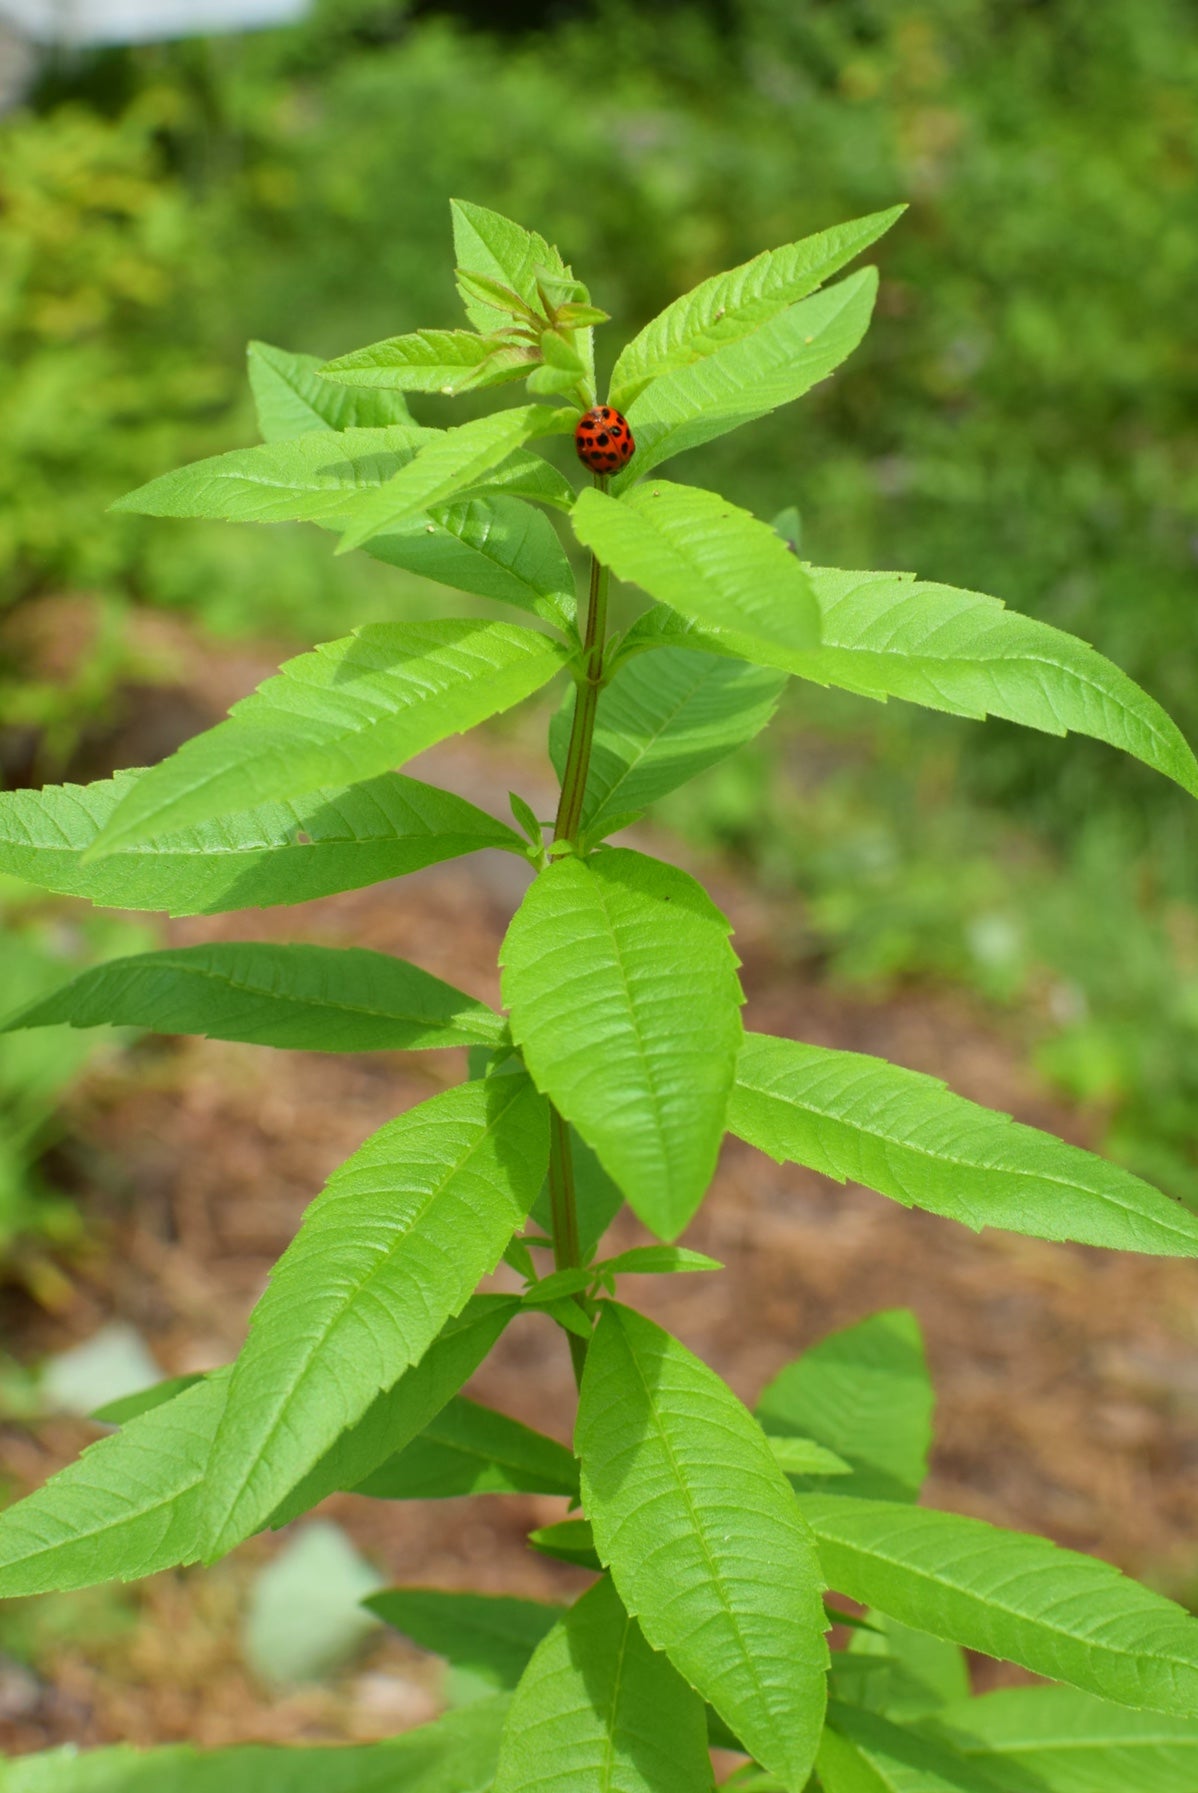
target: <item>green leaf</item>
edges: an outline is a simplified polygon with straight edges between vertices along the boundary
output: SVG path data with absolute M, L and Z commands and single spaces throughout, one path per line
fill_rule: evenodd
M 79 1028 L 110 1024 L 304 1050 L 351 1052 L 499 1044 L 505 1038 L 506 1022 L 486 1006 L 419 968 L 391 955 L 360 949 L 250 942 L 219 942 L 136 955 L 95 966 L 0 1024 L 0 1033 L 63 1023 Z
M 466 853 L 493 848 L 524 854 L 523 843 L 510 828 L 456 795 L 391 772 L 354 786 L 316 791 L 287 803 L 272 802 L 93 861 L 85 857 L 121 802 L 145 774 L 134 770 L 84 787 L 68 785 L 0 793 L 0 871 L 40 887 L 112 907 L 163 911 L 172 915 L 210 914 L 303 901 L 388 880 Z
M 1198 1622 L 1171 1601 L 1138 1585 L 1104 1562 L 1063 1550 L 1043 1539 L 1005 1531 L 975 1519 L 898 1504 L 829 1493 L 799 1494 L 798 1505 L 814 1530 L 827 1580 L 839 1591 L 914 1627 L 1128 1706 L 1198 1716 Z
M 584 1140 L 571 1128 L 569 1132 L 573 1170 L 580 1250 L 584 1259 L 590 1258 L 623 1204 L 623 1195 Z M 546 1233 L 552 1232 L 552 1213 L 548 1187 L 546 1184 L 533 1208 L 531 1218 Z
M 548 1111 L 523 1074 L 467 1083 L 439 1094 L 382 1128 L 341 1166 L 306 1213 L 298 1235 L 279 1261 L 251 1320 L 250 1334 L 236 1365 L 208 1469 L 205 1504 L 207 1551 L 221 1555 L 261 1526 L 334 1441 L 429 1348 L 447 1319 L 460 1312 L 481 1276 L 494 1269 L 512 1232 L 522 1223 L 545 1174 L 548 1154 Z
M 202 1488 L 210 1449 L 225 1398 L 229 1370 L 220 1370 L 129 1422 L 118 1433 L 102 1438 L 35 1492 L 0 1514 L 0 1599 L 78 1588 L 114 1579 L 129 1581 L 167 1567 L 194 1562 L 199 1555 Z
M 342 1433 L 271 1514 L 269 1524 L 276 1529 L 304 1513 L 334 1491 L 356 1491 L 371 1474 L 423 1432 L 449 1400 L 477 1369 L 520 1307 L 517 1297 L 475 1294 L 459 1315 L 447 1322 L 425 1354 L 388 1389 L 375 1398 L 359 1421 Z
M 557 250 L 543 238 L 493 211 L 469 202 L 450 200 L 455 256 L 458 268 L 509 289 L 537 314 L 544 315 L 537 274 L 569 280 L 572 274 Z M 471 292 L 465 282 L 458 282 L 468 320 L 483 334 L 503 327 L 511 321 L 508 313 Z
M 1177 1793 L 1198 1785 L 1198 1720 L 1128 1710 L 1062 1686 L 1007 1689 L 975 1699 L 963 1699 L 920 1727 L 951 1744 L 962 1756 L 999 1768 L 1006 1793 Z
M 185 1744 L 145 1750 L 122 1746 L 79 1753 L 74 1746 L 13 1760 L 5 1768 L 4 1793 L 399 1793 L 490 1793 L 508 1700 L 498 1696 L 487 1698 L 398 1737 L 371 1745 L 285 1748 L 254 1745 L 204 1751 Z
M 707 357 L 728 343 L 737 342 L 790 305 L 796 304 L 891 228 L 905 208 L 900 206 L 855 220 L 761 254 L 729 271 L 714 275 L 666 307 L 620 353 L 612 373 L 609 403 L 624 411 L 651 380 Z
M 848 1660 L 859 1659 L 867 1666 L 886 1658 L 886 1673 L 868 1677 L 863 1696 L 854 1701 L 905 1723 L 969 1697 L 970 1679 L 964 1654 L 959 1646 L 904 1625 L 885 1614 L 872 1613 L 869 1628 L 855 1630 L 848 1648 Z
M 440 1499 L 486 1492 L 517 1492 L 562 1494 L 577 1499 L 578 1469 L 572 1453 L 558 1442 L 501 1413 L 456 1395 L 416 1438 L 355 1487 L 355 1493 L 382 1499 Z
M 798 1793 L 812 1766 L 823 1718 L 827 1657 L 820 1568 L 812 1540 L 760 1428 L 716 1374 L 651 1321 L 614 1303 L 605 1303 L 588 1355 L 581 1390 L 575 1447 L 582 1466 L 582 1495 L 600 1557 L 652 1647 L 665 1650 L 676 1668 L 718 1712 L 756 1759 Z
M 162 475 L 116 501 L 110 509 L 163 517 L 203 518 L 266 523 L 307 520 L 335 530 L 347 526 L 353 503 L 385 485 L 425 448 L 443 443 L 448 433 L 409 423 L 379 428 L 349 428 L 336 433 L 323 429 L 241 450 L 231 451 Z M 504 466 L 484 473 L 478 491 L 502 490 L 569 508 L 574 489 L 537 454 L 518 449 Z
M 995 716 L 1054 735 L 1085 734 L 1123 750 L 1198 795 L 1198 762 L 1176 726 L 1160 706 L 1089 644 L 1049 625 L 1006 610 L 1000 599 L 916 580 L 913 574 L 854 572 L 809 567 L 808 572 L 822 617 L 821 646 L 808 653 L 794 653 L 729 633 L 686 632 L 659 616 L 643 618 L 625 640 L 624 648 L 659 644 L 702 646 L 777 667 L 821 685 L 837 687 L 885 701 L 890 696 L 970 719 Z
M 164 1379 L 148 1387 L 106 1403 L 92 1412 L 89 1418 L 100 1424 L 119 1427 L 174 1398 L 185 1390 L 204 1380 L 204 1373 L 197 1372 Z
M 724 1127 L 724 1112 L 741 1034 L 739 986 L 725 920 L 694 880 L 679 870 L 626 849 L 614 849 L 587 859 L 558 859 L 536 878 L 512 922 L 501 951 L 503 1000 L 511 1012 L 511 1030 L 536 1084 L 587 1140 L 647 1228 L 671 1241 L 689 1221 L 710 1180 Z
M 503 1690 L 515 1688 L 534 1650 L 567 1610 L 563 1607 L 507 1597 L 419 1588 L 390 1588 L 370 1597 L 363 1603 L 386 1623 L 413 1641 L 418 1647 L 443 1657 L 453 1665 Z
M 852 1475 L 852 1467 L 842 1457 L 811 1440 L 797 1436 L 769 1434 L 768 1439 L 773 1456 L 779 1467 L 789 1477 L 819 1478 L 830 1476 L 839 1478 Z
M 583 1519 L 569 1519 L 528 1533 L 528 1543 L 540 1553 L 575 1566 L 599 1571 L 602 1567 L 594 1547 L 592 1531 L 589 1522 Z
M 654 380 L 629 407 L 627 415 L 638 446 L 632 463 L 614 479 L 612 489 L 619 491 L 673 455 L 702 444 L 794 400 L 830 374 L 855 349 L 867 330 L 877 290 L 877 271 L 869 267 L 779 313 L 738 340 L 722 344 L 700 362 L 676 368 Z
M 171 757 L 144 774 L 125 795 L 90 851 L 105 854 L 266 803 L 297 798 L 335 783 L 358 782 L 388 770 L 443 739 L 521 701 L 548 681 L 567 660 L 567 649 L 540 633 L 510 624 L 441 619 L 425 622 L 369 625 L 344 638 L 286 662 L 278 674 L 232 707 L 229 719 L 188 742 Z
M 537 404 L 493 413 L 443 432 L 379 487 L 351 496 L 343 514 L 350 520 L 336 551 L 339 555 L 363 544 L 372 537 L 395 529 L 474 486 L 525 442 L 550 430 L 554 414 Z
M 515 605 L 573 633 L 575 627 L 574 575 L 552 525 L 544 515 L 521 500 L 504 496 L 474 497 L 436 508 L 417 528 L 374 538 L 367 548 L 372 557 L 461 590 Z
M 261 433 L 265 442 L 289 439 L 322 428 L 337 431 L 358 427 L 372 428 L 413 423 L 405 402 L 399 394 L 375 394 L 338 387 L 322 378 L 320 357 L 294 353 L 253 340 L 247 348 L 248 371 Z
M 1198 1256 L 1198 1217 L 1121 1168 L 953 1094 L 940 1081 L 872 1057 L 750 1034 L 738 1062 L 736 1084 L 728 1111 L 729 1129 L 780 1162 L 796 1161 L 839 1180 L 858 1182 L 894 1199 L 957 1220 L 977 1231 L 989 1225 L 1037 1237 L 1178 1257 Z
M 581 824 L 591 837 L 600 837 L 621 815 L 640 811 L 752 739 L 771 720 L 786 682 L 785 675 L 705 653 L 666 649 L 627 661 L 600 693 Z M 550 752 L 560 780 L 564 772 L 574 695 L 571 687 L 567 704 L 555 714 L 550 727 Z
M 713 492 L 655 479 L 617 499 L 592 487 L 580 492 L 571 517 L 577 538 L 621 578 L 639 584 L 654 598 L 703 625 L 739 631 L 740 637 L 793 653 L 814 648 L 819 639 L 819 613 L 807 575 L 796 558 L 770 527 Z
M 611 1582 L 605 1577 L 573 1606 L 538 1645 L 514 1693 L 501 1746 L 494 1793 L 652 1793 L 706 1793 L 712 1784 L 703 1703 L 662 1656 L 654 1653 L 623 1606 Z
M 879 1715 L 834 1702 L 829 1709 L 829 1724 L 820 1748 L 818 1766 L 823 1793 L 1009 1793 L 1004 1784 L 991 1776 L 984 1763 L 965 1759 L 949 1746 L 900 1727 Z
M 502 344 L 470 332 L 458 330 L 420 330 L 408 335 L 389 338 L 324 363 L 320 371 L 326 379 L 353 387 L 440 393 L 448 397 L 477 386 L 488 386 L 505 379 L 518 378 L 531 359 L 528 349 Z
M 704 1254 L 682 1247 L 655 1245 L 631 1248 L 592 1267 L 595 1272 L 602 1271 L 611 1274 L 665 1274 L 716 1271 L 724 1267 L 722 1263 Z
M 840 1482 L 835 1492 L 898 1500 L 916 1500 L 925 1479 L 931 1442 L 934 1400 L 917 1319 L 908 1310 L 897 1309 L 879 1313 L 822 1339 L 778 1374 L 761 1395 L 755 1413 L 767 1432 L 778 1437 L 799 1436 L 816 1440 L 851 1464 L 853 1482 Z

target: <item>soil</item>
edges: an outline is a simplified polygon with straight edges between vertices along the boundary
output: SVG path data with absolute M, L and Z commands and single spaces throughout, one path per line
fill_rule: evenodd
M 727 1265 L 722 1275 L 642 1279 L 639 1304 L 713 1364 L 746 1399 L 787 1360 L 826 1332 L 889 1305 L 913 1307 L 924 1329 L 940 1407 L 928 1502 L 1044 1534 L 1184 1593 L 1198 1533 L 1198 1318 L 1191 1265 L 971 1232 L 728 1144 L 714 1188 L 685 1241 Z M 73 1270 L 71 1301 L 53 1315 L 16 1301 L 9 1348 L 25 1360 L 83 1339 L 114 1317 L 138 1328 L 168 1375 L 212 1366 L 234 1355 L 268 1270 L 327 1174 L 384 1120 L 463 1075 L 460 1054 L 332 1058 L 187 1039 L 144 1041 L 92 1071 L 73 1096 L 71 1130 L 87 1146 L 83 1197 L 96 1246 Z M 383 1635 L 333 1682 L 280 1695 L 254 1682 L 238 1651 L 238 1627 L 249 1584 L 287 1534 L 252 1542 L 214 1570 L 165 1574 L 123 1592 L 64 1597 L 32 1626 L 37 1646 L 0 1664 L 0 1745 L 19 1753 L 55 1744 L 340 1740 L 380 1737 L 434 1715 L 440 1700 L 440 1667 L 397 1637 Z M 699 871 L 735 925 L 752 1027 L 879 1055 L 946 1078 L 960 1093 L 1087 1144 L 1085 1120 L 1047 1101 L 1026 1067 L 1018 1039 L 953 995 L 919 990 L 881 1003 L 824 987 L 776 946 L 794 931 L 727 866 L 695 863 L 685 850 L 646 831 L 631 839 Z M 176 942 L 248 937 L 361 944 L 413 959 L 484 999 L 497 999 L 496 951 L 526 875 L 513 857 L 487 853 L 386 885 L 290 909 L 168 923 L 163 937 Z M 512 1496 L 409 1505 L 338 1496 L 325 1507 L 390 1581 L 564 1598 L 588 1577 L 529 1552 L 523 1534 L 563 1514 L 555 1499 Z M 573 1391 L 562 1335 L 531 1316 L 513 1326 L 471 1388 L 478 1397 L 566 1438 Z M 503 813 L 505 792 L 517 787 L 545 814 L 551 789 L 531 735 L 503 729 L 438 750 L 410 769 Z M 36 1485 L 96 1434 L 85 1422 L 57 1420 L 0 1431 L 0 1472 L 15 1493 Z M 176 716 L 216 715 L 276 663 L 266 654 L 191 651 Z M 136 718 L 89 763 L 87 776 L 138 760 L 147 743 Z M 171 745 L 171 707 L 156 699 L 143 716 L 159 751 Z M 613 1230 L 619 1247 L 644 1237 L 627 1216 Z M 981 1685 L 1008 1672 L 979 1664 Z

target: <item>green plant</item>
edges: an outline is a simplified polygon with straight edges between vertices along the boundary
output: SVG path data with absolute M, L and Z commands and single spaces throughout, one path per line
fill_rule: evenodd
M 506 1016 L 405 962 L 355 949 L 224 943 L 142 954 L 93 969 L 10 1018 L 8 1028 L 121 1023 L 321 1051 L 469 1047 L 471 1076 L 384 1126 L 333 1175 L 277 1266 L 235 1365 L 104 1410 L 120 1428 L 0 1520 L 0 1595 L 35 1594 L 217 1557 L 343 1488 L 381 1499 L 430 1498 L 486 1488 L 555 1492 L 582 1511 L 531 1536 L 533 1547 L 600 1572 L 570 1609 L 409 1588 L 372 1597 L 377 1612 L 494 1691 L 396 1743 L 341 1752 L 61 1756 L 37 1761 L 38 1789 L 207 1785 L 684 1793 L 712 1786 L 709 1742 L 747 1756 L 731 1785 L 843 1793 L 922 1788 L 1043 1793 L 1180 1786 L 1198 1752 L 1198 1620 L 1102 1563 L 990 1525 L 917 1506 L 932 1406 L 917 1331 L 905 1313 L 882 1314 L 815 1347 L 780 1375 L 751 1414 L 709 1367 L 615 1295 L 622 1276 L 719 1269 L 676 1242 L 702 1200 L 725 1129 L 765 1152 L 967 1224 L 1163 1255 L 1198 1256 L 1198 1219 L 1132 1175 L 880 1060 L 744 1032 L 728 923 L 687 873 L 608 839 L 655 801 L 762 730 L 787 677 L 1110 742 L 1198 794 L 1198 762 L 1161 708 L 1087 645 L 980 596 L 903 576 L 809 567 L 784 535 L 714 493 L 658 477 L 658 464 L 798 397 L 847 357 L 867 328 L 876 282 L 869 270 L 823 285 L 895 221 L 883 213 L 769 253 L 680 297 L 619 354 L 610 387 L 639 444 L 628 468 L 579 492 L 528 443 L 567 436 L 595 396 L 590 295 L 546 241 L 479 207 L 457 204 L 453 221 L 468 330 L 419 330 L 327 363 L 262 349 L 252 363 L 264 443 L 158 478 L 122 504 L 149 515 L 316 521 L 382 560 L 522 609 L 533 624 L 444 619 L 370 626 L 290 662 L 220 724 L 150 771 L 0 799 L 0 865 L 31 882 L 103 903 L 192 915 L 304 900 L 491 846 L 526 857 L 534 874 L 501 950 Z M 551 830 L 513 795 L 519 829 L 392 769 L 425 747 L 519 702 L 564 673 L 570 686 L 549 738 L 562 792 Z M 565 1334 L 581 1391 L 572 1452 L 459 1394 L 506 1326 L 532 1314 Z M 524 378 L 535 400 L 443 431 L 412 423 L 404 393 L 474 390 Z M 1009 1659 L 1062 1685 L 970 1701 L 960 1648 Z M 581 613 L 562 546 L 539 504 L 565 514 L 592 560 Z M 624 1200 L 657 1242 L 602 1259 L 598 1242 Z M 620 636 L 605 624 L 612 572 L 655 600 Z M 524 1283 L 520 1295 L 478 1289 L 503 1259 Z M 866 1620 L 823 1601 L 828 1586 L 868 1608 Z M 828 1655 L 829 1626 L 848 1627 L 849 1648 Z

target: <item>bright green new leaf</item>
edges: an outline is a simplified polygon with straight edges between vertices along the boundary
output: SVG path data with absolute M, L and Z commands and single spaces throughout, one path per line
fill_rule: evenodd
M 927 1472 L 934 1400 L 917 1320 L 908 1310 L 898 1309 L 873 1315 L 818 1342 L 780 1372 L 761 1394 L 755 1412 L 767 1432 L 781 1438 L 793 1436 L 813 1439 L 843 1458 L 852 1468 L 852 1482 L 840 1480 L 835 1492 L 896 1500 L 916 1500 Z
M 414 1587 L 388 1589 L 370 1597 L 363 1603 L 389 1625 L 426 1650 L 443 1657 L 454 1666 L 503 1690 L 515 1688 L 536 1647 L 565 1613 L 564 1607 L 508 1597 Z
M 728 1110 L 729 1129 L 780 1162 L 795 1161 L 838 1179 L 858 1182 L 908 1206 L 919 1206 L 979 1230 L 990 1225 L 1038 1237 L 1179 1257 L 1198 1256 L 1198 1218 L 1124 1169 L 951 1093 L 940 1081 L 872 1057 L 758 1035 L 748 1035 L 738 1064 L 736 1085 Z
M 702 444 L 794 400 L 830 374 L 855 349 L 867 330 L 877 290 L 877 271 L 869 267 L 779 313 L 739 339 L 725 343 L 696 363 L 675 368 L 653 381 L 628 408 L 628 419 L 638 446 L 633 462 L 614 479 L 612 489 L 618 492 L 672 456 Z
M 606 1302 L 588 1354 L 582 1385 L 575 1442 L 582 1469 L 582 1496 L 600 1558 L 609 1568 L 622 1600 L 654 1648 L 665 1650 L 676 1668 L 718 1712 L 758 1761 L 799 1793 L 812 1767 L 823 1718 L 827 1657 L 821 1571 L 812 1539 L 760 1428 L 716 1373 L 644 1316 Z
M 572 1453 L 558 1442 L 497 1411 L 456 1395 L 417 1437 L 354 1487 L 357 1494 L 386 1499 L 439 1499 L 489 1492 L 547 1493 L 578 1497 L 578 1469 Z
M 550 520 L 521 499 L 496 495 L 470 498 L 437 508 L 415 528 L 373 538 L 367 550 L 374 558 L 453 587 L 517 606 L 571 632 L 575 627 L 574 575 Z
M 360 546 L 372 537 L 396 529 L 468 490 L 532 437 L 551 431 L 555 414 L 538 405 L 528 405 L 487 415 L 442 433 L 381 485 L 351 496 L 342 513 L 349 521 L 336 551 L 339 555 Z
M 209 1453 L 225 1398 L 229 1370 L 218 1370 L 168 1401 L 129 1421 L 120 1432 L 99 1440 L 35 1492 L 0 1514 L 0 1599 L 77 1588 L 115 1579 L 132 1580 L 168 1567 L 194 1562 L 200 1554 L 201 1493 Z
M 475 1294 L 458 1316 L 448 1321 L 421 1359 L 389 1388 L 375 1398 L 359 1421 L 342 1433 L 270 1516 L 270 1525 L 276 1529 L 304 1513 L 334 1491 L 355 1491 L 375 1470 L 420 1435 L 481 1364 L 521 1305 L 516 1297 Z
M 600 836 L 619 815 L 640 811 L 752 739 L 771 720 L 787 680 L 783 674 L 706 653 L 667 649 L 637 657 L 623 665 L 600 694 L 581 824 L 590 836 Z M 550 752 L 560 779 L 564 771 L 575 692 L 571 686 L 568 703 L 555 716 L 550 728 Z
M 3 1793 L 401 1793 L 490 1793 L 508 1700 L 498 1695 L 449 1713 L 434 1723 L 377 1744 L 342 1747 L 278 1747 L 254 1745 L 203 1751 L 184 1744 L 146 1750 L 123 1746 L 79 1753 L 73 1746 L 11 1761 L 4 1770 Z
M 415 965 L 386 954 L 361 949 L 250 942 L 219 942 L 135 955 L 94 966 L 58 990 L 0 1023 L 0 1032 L 65 1023 L 78 1028 L 109 1024 L 304 1050 L 349 1052 L 500 1044 L 507 1024 L 494 1011 Z
M 581 491 L 571 516 L 577 538 L 621 578 L 641 585 L 651 596 L 698 623 L 718 629 L 735 629 L 741 638 L 793 652 L 813 649 L 819 639 L 819 612 L 806 572 L 771 528 L 718 494 L 654 479 L 618 500 L 592 487 Z
M 852 1475 L 852 1467 L 841 1457 L 812 1440 L 797 1436 L 767 1434 L 769 1444 L 776 1463 L 788 1477 L 821 1478 L 828 1476 L 839 1478 Z
M 349 428 L 335 433 L 326 428 L 215 456 L 158 477 L 115 502 L 111 509 L 161 517 L 205 518 L 267 523 L 308 520 L 330 529 L 342 529 L 350 522 L 352 505 L 387 484 L 424 449 L 445 443 L 447 432 L 407 423 L 387 427 Z M 502 466 L 491 465 L 468 495 L 495 490 L 536 499 L 567 510 L 574 491 L 556 470 L 535 453 L 517 449 Z M 539 415 L 546 420 L 552 414 L 542 409 Z
M 534 310 L 541 310 L 536 277 L 540 268 L 561 278 L 570 274 L 558 251 L 539 235 L 482 206 L 459 200 L 450 200 L 456 263 L 467 272 L 478 274 L 506 286 Z M 511 322 L 507 314 L 463 292 L 464 309 L 475 328 L 486 334 Z
M 761 254 L 733 269 L 710 277 L 666 307 L 621 351 L 612 373 L 609 403 L 625 411 L 650 381 L 673 370 L 700 361 L 728 343 L 739 341 L 785 308 L 799 302 L 891 228 L 905 208 L 900 206 L 839 225 Z
M 448 1319 L 460 1312 L 481 1277 L 495 1268 L 513 1231 L 522 1223 L 541 1184 L 548 1158 L 547 1108 L 523 1074 L 465 1083 L 426 1101 L 381 1129 L 341 1166 L 306 1213 L 298 1235 L 280 1259 L 251 1320 L 250 1335 L 236 1364 L 208 1469 L 204 1525 L 207 1554 L 219 1556 L 260 1527 L 342 1432 L 360 1420 L 374 1399 L 422 1357 Z
M 129 789 L 90 850 L 97 856 L 137 845 L 197 824 L 229 817 L 272 800 L 291 800 L 336 783 L 355 783 L 394 768 L 431 745 L 517 703 L 545 684 L 568 659 L 566 647 L 532 630 L 504 623 L 441 619 L 424 622 L 369 625 L 344 638 L 286 662 L 278 674 L 231 708 L 229 719 L 188 742 Z
M 850 1703 L 865 1705 L 903 1723 L 918 1719 L 970 1696 L 970 1678 L 964 1653 L 958 1645 L 904 1625 L 885 1614 L 870 1613 L 870 1627 L 853 1630 L 845 1662 L 857 1661 L 869 1669 L 884 1659 L 885 1671 L 862 1676 L 862 1690 Z
M 325 363 L 320 370 L 325 379 L 352 387 L 440 393 L 449 396 L 479 386 L 488 386 L 521 376 L 531 357 L 527 348 L 501 344 L 473 333 L 459 330 L 419 330 L 409 335 L 388 338 Z
M 984 1761 L 964 1758 L 948 1745 L 903 1728 L 877 1714 L 834 1702 L 829 1707 L 828 1727 L 820 1747 L 818 1762 L 820 1783 L 825 1793 L 1010 1793 L 1006 1783 L 993 1777 Z
M 911 1626 L 1128 1706 L 1198 1717 L 1198 1621 L 1171 1601 L 1140 1586 L 1103 1561 L 1066 1551 L 1043 1539 L 1000 1529 L 979 1520 L 892 1503 L 823 1492 L 797 1495 L 799 1507 L 815 1531 L 826 1579 L 838 1590 Z
M 1128 1710 L 1066 1687 L 1040 1687 L 1003 1690 L 975 1699 L 962 1699 L 920 1726 L 945 1741 L 967 1759 L 997 1765 L 1005 1793 L 1179 1793 L 1198 1786 L 1198 1720 Z
M 247 349 L 248 371 L 261 433 L 265 442 L 285 440 L 322 428 L 339 432 L 351 428 L 375 428 L 413 422 L 401 394 L 354 391 L 322 379 L 320 357 L 294 353 L 252 340 Z
M 608 1274 L 666 1274 L 714 1271 L 722 1269 L 724 1264 L 706 1255 L 686 1248 L 662 1245 L 633 1247 L 593 1266 L 596 1273 L 601 1271 Z
M 501 1744 L 494 1793 L 634 1793 L 707 1793 L 712 1785 L 703 1702 L 663 1657 L 651 1650 L 606 1577 L 573 1606 L 538 1645 L 514 1693 Z
M 164 1379 L 147 1387 L 105 1403 L 90 1414 L 91 1419 L 100 1424 L 119 1427 L 165 1403 L 206 1378 L 204 1372 L 195 1372 Z
M 512 1034 L 536 1083 L 591 1145 L 644 1224 L 658 1236 L 671 1241 L 689 1221 L 710 1180 L 724 1127 L 724 1111 L 741 1034 L 740 993 L 726 921 L 694 880 L 679 870 L 624 848 L 589 857 L 557 860 L 536 878 L 512 922 L 501 952 L 503 998 L 511 1013 Z
M 529 1532 L 528 1543 L 540 1553 L 558 1560 L 599 1572 L 602 1566 L 595 1550 L 590 1524 L 585 1519 L 570 1519 Z
M 387 880 L 466 853 L 493 847 L 523 854 L 523 843 L 511 829 L 458 796 L 392 772 L 353 786 L 317 791 L 289 802 L 269 803 L 93 861 L 84 858 L 118 806 L 144 774 L 133 770 L 87 786 L 64 785 L 0 793 L 0 871 L 48 890 L 87 898 L 98 905 L 189 915 L 295 903 Z

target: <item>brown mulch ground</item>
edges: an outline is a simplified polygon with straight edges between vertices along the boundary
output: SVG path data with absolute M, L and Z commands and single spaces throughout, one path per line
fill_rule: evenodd
M 911 1305 L 923 1323 L 941 1405 L 930 1502 L 1043 1533 L 1179 1588 L 1188 1583 L 1198 1534 L 1198 1324 L 1193 1266 L 968 1231 L 728 1145 L 713 1192 L 686 1241 L 724 1261 L 723 1275 L 638 1280 L 639 1302 L 750 1397 L 783 1362 L 826 1332 L 888 1305 Z M 378 1054 L 341 1060 L 184 1039 L 142 1044 L 93 1073 L 76 1095 L 72 1126 L 90 1147 L 87 1205 L 101 1248 L 77 1269 L 72 1304 L 52 1317 L 19 1305 L 10 1346 L 22 1357 L 65 1347 L 116 1316 L 138 1327 L 168 1373 L 208 1367 L 233 1355 L 269 1268 L 327 1173 L 388 1117 L 461 1075 L 459 1055 Z M 279 1545 L 264 1538 L 211 1571 L 163 1575 L 121 1594 L 62 1597 L 28 1667 L 0 1664 L 0 1746 L 22 1752 L 55 1742 L 282 1741 L 379 1737 L 434 1713 L 439 1670 L 397 1638 L 382 1638 L 336 1683 L 277 1697 L 254 1683 L 238 1656 L 237 1627 L 250 1575 Z M 925 993 L 879 1004 L 822 989 L 776 953 L 777 917 L 723 867 L 703 873 L 736 927 L 752 1027 L 880 1054 L 947 1078 L 960 1092 L 1086 1143 L 1078 1119 L 1046 1102 L 1009 1041 L 957 1000 Z M 170 924 L 169 939 L 284 938 L 364 945 L 412 958 L 484 999 L 497 997 L 496 949 L 525 877 L 514 858 L 490 854 L 293 910 Z M 326 1507 L 391 1580 L 559 1597 L 586 1579 L 526 1551 L 523 1532 L 560 1515 L 557 1501 L 510 1496 L 406 1506 L 338 1497 Z M 573 1392 L 562 1339 L 547 1322 L 530 1318 L 514 1326 L 475 1383 L 475 1392 L 524 1420 L 567 1437 Z M 502 812 L 510 785 L 547 807 L 543 767 L 518 737 L 440 749 L 414 769 Z M 80 1421 L 0 1431 L 0 1472 L 16 1490 L 35 1485 L 95 1434 Z M 191 700 L 218 710 L 266 669 L 254 655 L 197 662 L 188 678 Z M 136 760 L 137 735 L 112 750 L 116 764 Z M 636 1241 L 635 1223 L 618 1223 L 619 1244 Z

